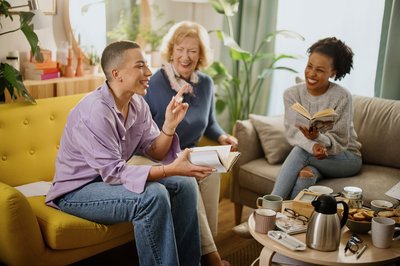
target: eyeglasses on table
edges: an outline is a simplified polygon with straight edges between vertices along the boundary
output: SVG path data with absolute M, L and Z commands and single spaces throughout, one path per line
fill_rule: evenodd
M 359 250 L 359 246 L 358 244 L 363 242 L 363 241 L 358 235 L 353 233 L 349 240 L 347 242 L 344 250 L 345 254 L 348 250 L 350 251 L 354 254 Z
M 288 217 L 296 219 L 302 222 L 303 222 L 304 226 L 309 220 L 309 218 L 305 216 L 300 214 L 292 209 L 288 208 L 286 208 L 283 210 L 289 214 L 288 216 L 287 214 Z

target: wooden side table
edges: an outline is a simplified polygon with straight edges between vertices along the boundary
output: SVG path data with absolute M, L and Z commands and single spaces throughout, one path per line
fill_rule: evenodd
M 320 265 L 382 265 L 387 263 L 399 261 L 400 259 L 400 241 L 393 241 L 390 249 L 380 249 L 373 246 L 370 234 L 360 234 L 359 236 L 364 242 L 360 244 L 360 248 L 366 243 L 368 247 L 359 259 L 356 259 L 356 255 L 348 251 L 344 254 L 344 249 L 347 242 L 350 238 L 352 234 L 345 225 L 342 231 L 340 245 L 337 251 L 325 252 L 312 249 L 307 247 L 307 249 L 303 251 L 293 251 L 278 243 L 268 237 L 267 234 L 263 234 L 255 232 L 255 224 L 253 215 L 250 215 L 248 222 L 251 235 L 261 244 L 264 246 L 260 254 L 260 260 L 259 265 L 271 265 L 273 256 L 278 253 L 290 258 L 309 263 L 312 263 Z M 306 234 L 304 233 L 292 235 L 299 240 L 305 243 Z M 286 201 L 281 208 L 290 207 L 291 205 L 291 201 Z

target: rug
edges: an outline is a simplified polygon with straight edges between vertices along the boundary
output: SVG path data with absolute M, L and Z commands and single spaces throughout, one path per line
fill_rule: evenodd
M 228 261 L 229 263 L 230 261 L 231 266 L 248 266 L 252 264 L 259 256 L 263 246 L 260 244 L 255 240 L 248 245 L 230 254 L 226 255 L 223 259 Z M 254 264 L 258 266 L 258 263 Z

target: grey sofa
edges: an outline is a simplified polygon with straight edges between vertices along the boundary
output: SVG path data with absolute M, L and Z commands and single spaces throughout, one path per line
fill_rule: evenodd
M 386 191 L 400 181 L 400 101 L 382 99 L 359 96 L 353 96 L 354 120 L 355 129 L 358 135 L 358 139 L 362 144 L 361 153 L 362 151 L 363 164 L 361 172 L 355 176 L 347 178 L 322 179 L 318 184 L 331 187 L 336 192 L 341 192 L 344 186 L 356 186 L 363 189 L 364 204 L 368 206 L 373 199 L 386 199 L 397 205 L 398 201 L 385 195 Z M 240 224 L 243 205 L 255 208 L 256 198 L 271 192 L 277 175 L 284 159 L 290 151 L 291 147 L 286 141 L 283 123 L 283 116 L 273 117 L 251 115 L 249 120 L 236 121 L 234 132 L 239 141 L 239 149 L 242 153 L 240 158 L 234 167 L 231 185 L 231 200 L 235 205 L 235 223 Z

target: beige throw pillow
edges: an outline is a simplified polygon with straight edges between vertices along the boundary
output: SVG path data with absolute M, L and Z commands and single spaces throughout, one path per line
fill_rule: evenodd
M 275 164 L 282 163 L 290 152 L 292 147 L 288 142 L 286 138 L 285 127 L 284 128 L 283 116 L 265 116 L 250 114 L 249 116 L 250 120 L 255 128 L 260 140 L 262 148 L 265 154 L 265 157 L 270 164 Z

